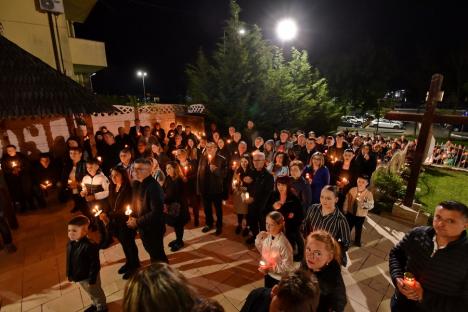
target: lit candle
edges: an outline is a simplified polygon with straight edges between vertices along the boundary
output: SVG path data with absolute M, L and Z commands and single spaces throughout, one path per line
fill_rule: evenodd
M 159 136 L 159 131 L 156 131 L 156 136 Z
M 266 261 L 262 260 L 259 261 L 260 266 L 265 266 L 267 264 Z
M 310 174 L 308 173 L 306 173 L 305 177 L 307 178 L 305 179 L 310 179 Z
M 209 153 L 208 155 L 208 161 L 211 162 L 212 158 L 212 157 Z
M 98 217 L 102 212 L 102 211 L 97 204 L 92 211 L 93 212 L 95 217 Z
M 230 138 L 229 140 L 228 138 L 227 143 L 230 144 L 231 142 Z
M 131 208 L 130 209 L 130 205 L 129 204 L 126 208 L 125 215 L 130 216 L 132 213 L 133 212 Z
M 72 180 L 70 179 L 68 179 L 68 184 L 71 184 L 72 182 Z
M 245 194 L 245 198 L 247 201 L 250 197 L 249 193 L 247 191 Z
M 404 283 L 410 287 L 413 287 L 415 284 L 415 279 L 414 275 L 410 272 L 405 272 L 404 275 Z
M 102 162 L 102 157 L 100 156 L 98 156 L 97 159 L 99 162 Z
M 204 132 L 202 132 L 202 136 L 206 136 L 206 133 Z
M 342 182 L 345 183 L 347 183 L 348 182 L 347 178 L 342 178 Z
M 128 145 L 126 143 L 124 147 L 127 148 L 128 148 Z
M 14 168 L 18 166 L 17 162 L 16 161 L 12 161 L 11 163 L 11 167 Z
M 188 170 L 188 166 L 186 165 L 183 167 L 184 169 L 185 174 L 187 174 Z

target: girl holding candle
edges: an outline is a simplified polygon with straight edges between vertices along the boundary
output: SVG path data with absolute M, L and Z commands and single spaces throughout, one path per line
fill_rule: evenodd
M 285 176 L 289 175 L 289 159 L 288 155 L 284 152 L 278 152 L 275 156 L 274 161 L 267 166 L 267 170 L 273 175 L 275 179 L 280 176 Z
M 173 252 L 177 251 L 184 246 L 183 238 L 184 230 L 184 225 L 190 220 L 184 189 L 183 175 L 180 166 L 177 162 L 170 161 L 166 166 L 166 170 L 167 176 L 163 187 L 165 195 L 164 200 L 166 215 L 166 220 L 167 224 L 174 227 L 176 239 L 170 242 L 169 246 Z
M 357 186 L 350 189 L 345 199 L 343 207 L 343 212 L 345 213 L 351 232 L 354 226 L 355 228 L 355 234 L 354 245 L 361 247 L 361 237 L 362 229 L 364 222 L 369 210 L 371 210 L 374 206 L 374 201 L 372 193 L 367 188 L 369 181 L 369 177 L 366 175 L 360 175 L 357 180 Z
M 197 227 L 199 226 L 199 211 L 201 202 L 200 197 L 197 193 L 197 187 L 196 182 L 198 163 L 196 160 L 192 160 L 188 159 L 188 152 L 184 149 L 178 151 L 177 158 L 178 162 L 182 169 L 184 185 L 184 194 L 186 195 L 188 207 L 191 207 L 192 209 L 194 220 L 194 226 Z
M 339 200 L 337 205 L 341 211 L 342 210 L 345 197 L 349 190 L 356 185 L 357 178 L 358 174 L 358 169 L 356 165 L 354 160 L 355 154 L 353 149 L 346 149 L 343 154 L 343 160 L 336 161 L 333 171 L 332 179 L 331 180 L 331 184 L 336 185 L 339 190 Z
M 262 256 L 258 270 L 265 275 L 265 287 L 270 288 L 279 283 L 282 274 L 289 272 L 294 270 L 293 261 L 293 250 L 288 240 L 283 232 L 285 223 L 283 215 L 277 211 L 273 211 L 268 214 L 266 218 L 266 227 L 267 231 L 261 231 L 257 236 L 255 240 L 255 245 Z
M 110 174 L 112 183 L 109 188 L 109 195 L 108 200 L 110 208 L 108 213 L 102 213 L 99 218 L 107 225 L 109 232 L 117 238 L 120 242 L 126 258 L 126 262 L 118 271 L 119 274 L 123 274 L 123 279 L 128 279 L 137 269 L 140 265 L 137 246 L 135 242 L 136 232 L 135 230 L 128 227 L 126 223 L 131 213 L 127 215 L 126 210 L 133 207 L 132 198 L 132 187 L 125 168 L 118 166 L 112 169 Z
M 301 265 L 302 269 L 312 272 L 318 279 L 320 291 L 320 297 L 317 312 L 323 312 L 334 311 L 339 312 L 344 311 L 347 302 L 345 285 L 342 277 L 340 264 L 341 262 L 341 253 L 340 246 L 336 240 L 328 232 L 320 230 L 310 233 L 306 240 L 304 259 Z
M 232 181 L 233 196 L 232 194 L 233 205 L 237 215 L 238 224 L 235 230 L 235 234 L 240 234 L 242 230 L 243 236 L 247 236 L 249 232 L 247 221 L 248 205 L 242 198 L 242 193 L 247 192 L 247 187 L 243 183 L 243 178 L 247 176 L 247 173 L 249 169 L 249 159 L 243 156 L 240 160 L 240 165 L 235 169 Z M 247 224 L 243 227 L 243 222 L 244 218 Z

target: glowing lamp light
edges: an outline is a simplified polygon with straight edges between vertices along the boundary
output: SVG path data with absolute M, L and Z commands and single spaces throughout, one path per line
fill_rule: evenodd
M 238 34 L 241 35 L 241 36 L 246 34 L 246 30 L 243 28 L 241 28 L 238 30 Z
M 284 41 L 288 41 L 292 40 L 296 37 L 298 32 L 298 28 L 296 23 L 293 19 L 289 18 L 285 18 L 285 19 L 279 21 L 276 28 L 276 33 L 280 40 Z

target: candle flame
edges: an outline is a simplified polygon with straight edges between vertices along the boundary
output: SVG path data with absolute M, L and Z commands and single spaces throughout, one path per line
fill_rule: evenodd
M 97 159 L 100 163 L 102 161 L 102 157 L 100 156 L 98 156 Z
M 262 266 L 265 266 L 266 265 L 266 261 L 262 260 L 261 259 L 259 263 L 261 267 Z
M 249 199 L 250 196 L 248 192 L 246 192 L 245 195 L 245 199 Z
M 132 210 L 130 207 L 130 205 L 128 205 L 125 212 L 125 216 L 126 214 L 127 216 L 131 215 L 133 211 Z

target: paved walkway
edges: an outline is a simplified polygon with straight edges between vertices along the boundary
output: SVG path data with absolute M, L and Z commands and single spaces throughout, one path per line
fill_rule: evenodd
M 91 303 L 88 297 L 76 284 L 68 282 L 65 275 L 65 246 L 67 242 L 66 223 L 70 217 L 70 206 L 57 206 L 53 208 L 19 216 L 20 229 L 14 232 L 14 238 L 19 250 L 14 254 L 8 254 L 4 251 L 0 251 L 0 311 L 81 311 Z M 225 226 L 223 236 L 217 237 L 211 233 L 203 234 L 200 227 L 195 229 L 190 226 L 185 233 L 186 247 L 175 253 L 166 250 L 170 263 L 181 271 L 198 290 L 200 294 L 214 298 L 224 306 L 226 311 L 236 311 L 240 310 L 246 297 L 251 290 L 264 284 L 262 276 L 257 270 L 259 255 L 255 249 L 248 249 L 243 242 L 243 238 L 234 234 L 234 226 L 236 219 L 231 206 L 225 208 Z M 389 311 L 389 299 L 394 290 L 388 274 L 388 251 L 404 234 L 408 227 L 372 214 L 365 225 L 363 236 L 363 247 L 359 248 L 354 247 L 349 250 L 350 264 L 343 272 L 348 298 L 347 311 Z M 106 294 L 110 311 L 120 311 L 125 283 L 116 272 L 125 260 L 120 244 L 116 244 L 101 252 L 101 275 L 103 288 Z M 149 257 L 138 239 L 140 258 L 147 264 Z M 165 245 L 175 237 L 172 231 L 164 239 Z

